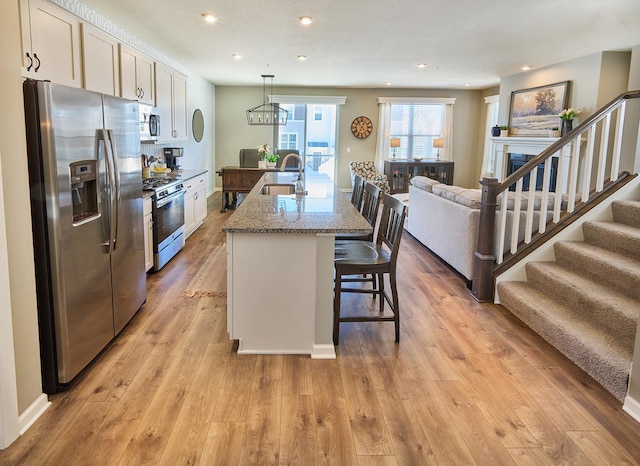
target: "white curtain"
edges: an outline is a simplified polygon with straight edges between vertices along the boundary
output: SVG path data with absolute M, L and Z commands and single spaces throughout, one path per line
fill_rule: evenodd
M 443 154 L 441 155 L 441 159 L 447 161 L 452 161 L 452 152 L 451 148 L 452 144 L 453 118 L 453 103 L 445 103 L 444 106 L 444 117 L 442 133 L 444 150 Z
M 497 124 L 498 119 L 499 99 L 499 95 L 485 97 L 485 102 L 487 105 L 484 152 L 483 155 L 483 160 L 481 170 L 481 178 L 487 177 L 489 178 L 494 177 L 495 171 L 495 160 L 493 160 L 493 154 L 492 147 L 493 143 L 490 137 L 491 128 Z
M 391 102 L 379 103 L 379 111 L 378 128 L 375 161 L 376 168 L 379 173 L 382 173 L 384 169 L 384 160 L 389 159 L 389 149 L 391 116 Z

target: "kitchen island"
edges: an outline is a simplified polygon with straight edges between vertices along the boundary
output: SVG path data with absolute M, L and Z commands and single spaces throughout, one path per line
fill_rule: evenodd
M 371 227 L 349 200 L 325 174 L 304 174 L 303 188 L 304 194 L 260 194 L 267 185 L 294 185 L 298 174 L 289 172 L 267 172 L 259 180 L 243 202 L 222 227 L 227 234 L 227 326 L 230 338 L 239 340 L 238 352 L 260 354 L 310 354 L 312 358 L 336 358 L 332 337 L 333 306 L 334 248 L 335 235 L 339 233 L 371 233 Z

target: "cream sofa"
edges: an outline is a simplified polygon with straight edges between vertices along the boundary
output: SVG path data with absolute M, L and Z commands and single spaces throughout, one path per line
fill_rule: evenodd
M 409 213 L 406 228 L 409 233 L 461 274 L 469 281 L 472 281 L 474 256 L 477 247 L 480 211 L 481 193 L 480 189 L 468 189 L 443 184 L 425 177 L 413 177 L 409 189 Z M 507 237 L 505 243 L 505 251 L 510 244 L 511 228 L 513 217 L 513 195 L 508 203 L 507 218 Z M 523 199 L 521 204 L 519 240 L 524 238 L 527 199 Z M 534 225 L 538 225 L 539 213 L 534 212 Z M 539 211 L 539 196 L 533 206 Z M 553 197 L 551 193 L 549 207 L 552 207 Z M 499 222 L 498 214 L 495 222 Z M 549 219 L 552 213 L 548 213 Z

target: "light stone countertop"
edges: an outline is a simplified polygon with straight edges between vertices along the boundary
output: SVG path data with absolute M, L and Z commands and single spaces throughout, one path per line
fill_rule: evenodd
M 223 226 L 222 230 L 228 233 L 333 233 L 370 233 L 372 228 L 363 216 L 352 205 L 348 196 L 341 192 L 329 177 L 323 174 L 307 173 L 303 174 L 305 195 L 263 195 L 258 193 L 265 184 L 294 184 L 298 174 L 289 172 L 266 172 Z

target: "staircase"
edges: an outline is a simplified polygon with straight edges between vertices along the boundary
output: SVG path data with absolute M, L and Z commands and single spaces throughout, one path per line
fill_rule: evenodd
M 624 200 L 611 203 L 613 221 L 589 221 L 582 225 L 584 241 L 559 241 L 554 244 L 555 262 L 529 262 L 526 266 L 527 282 L 500 282 L 497 287 L 501 304 L 586 372 L 622 402 L 626 395 L 640 305 L 640 200 Z

